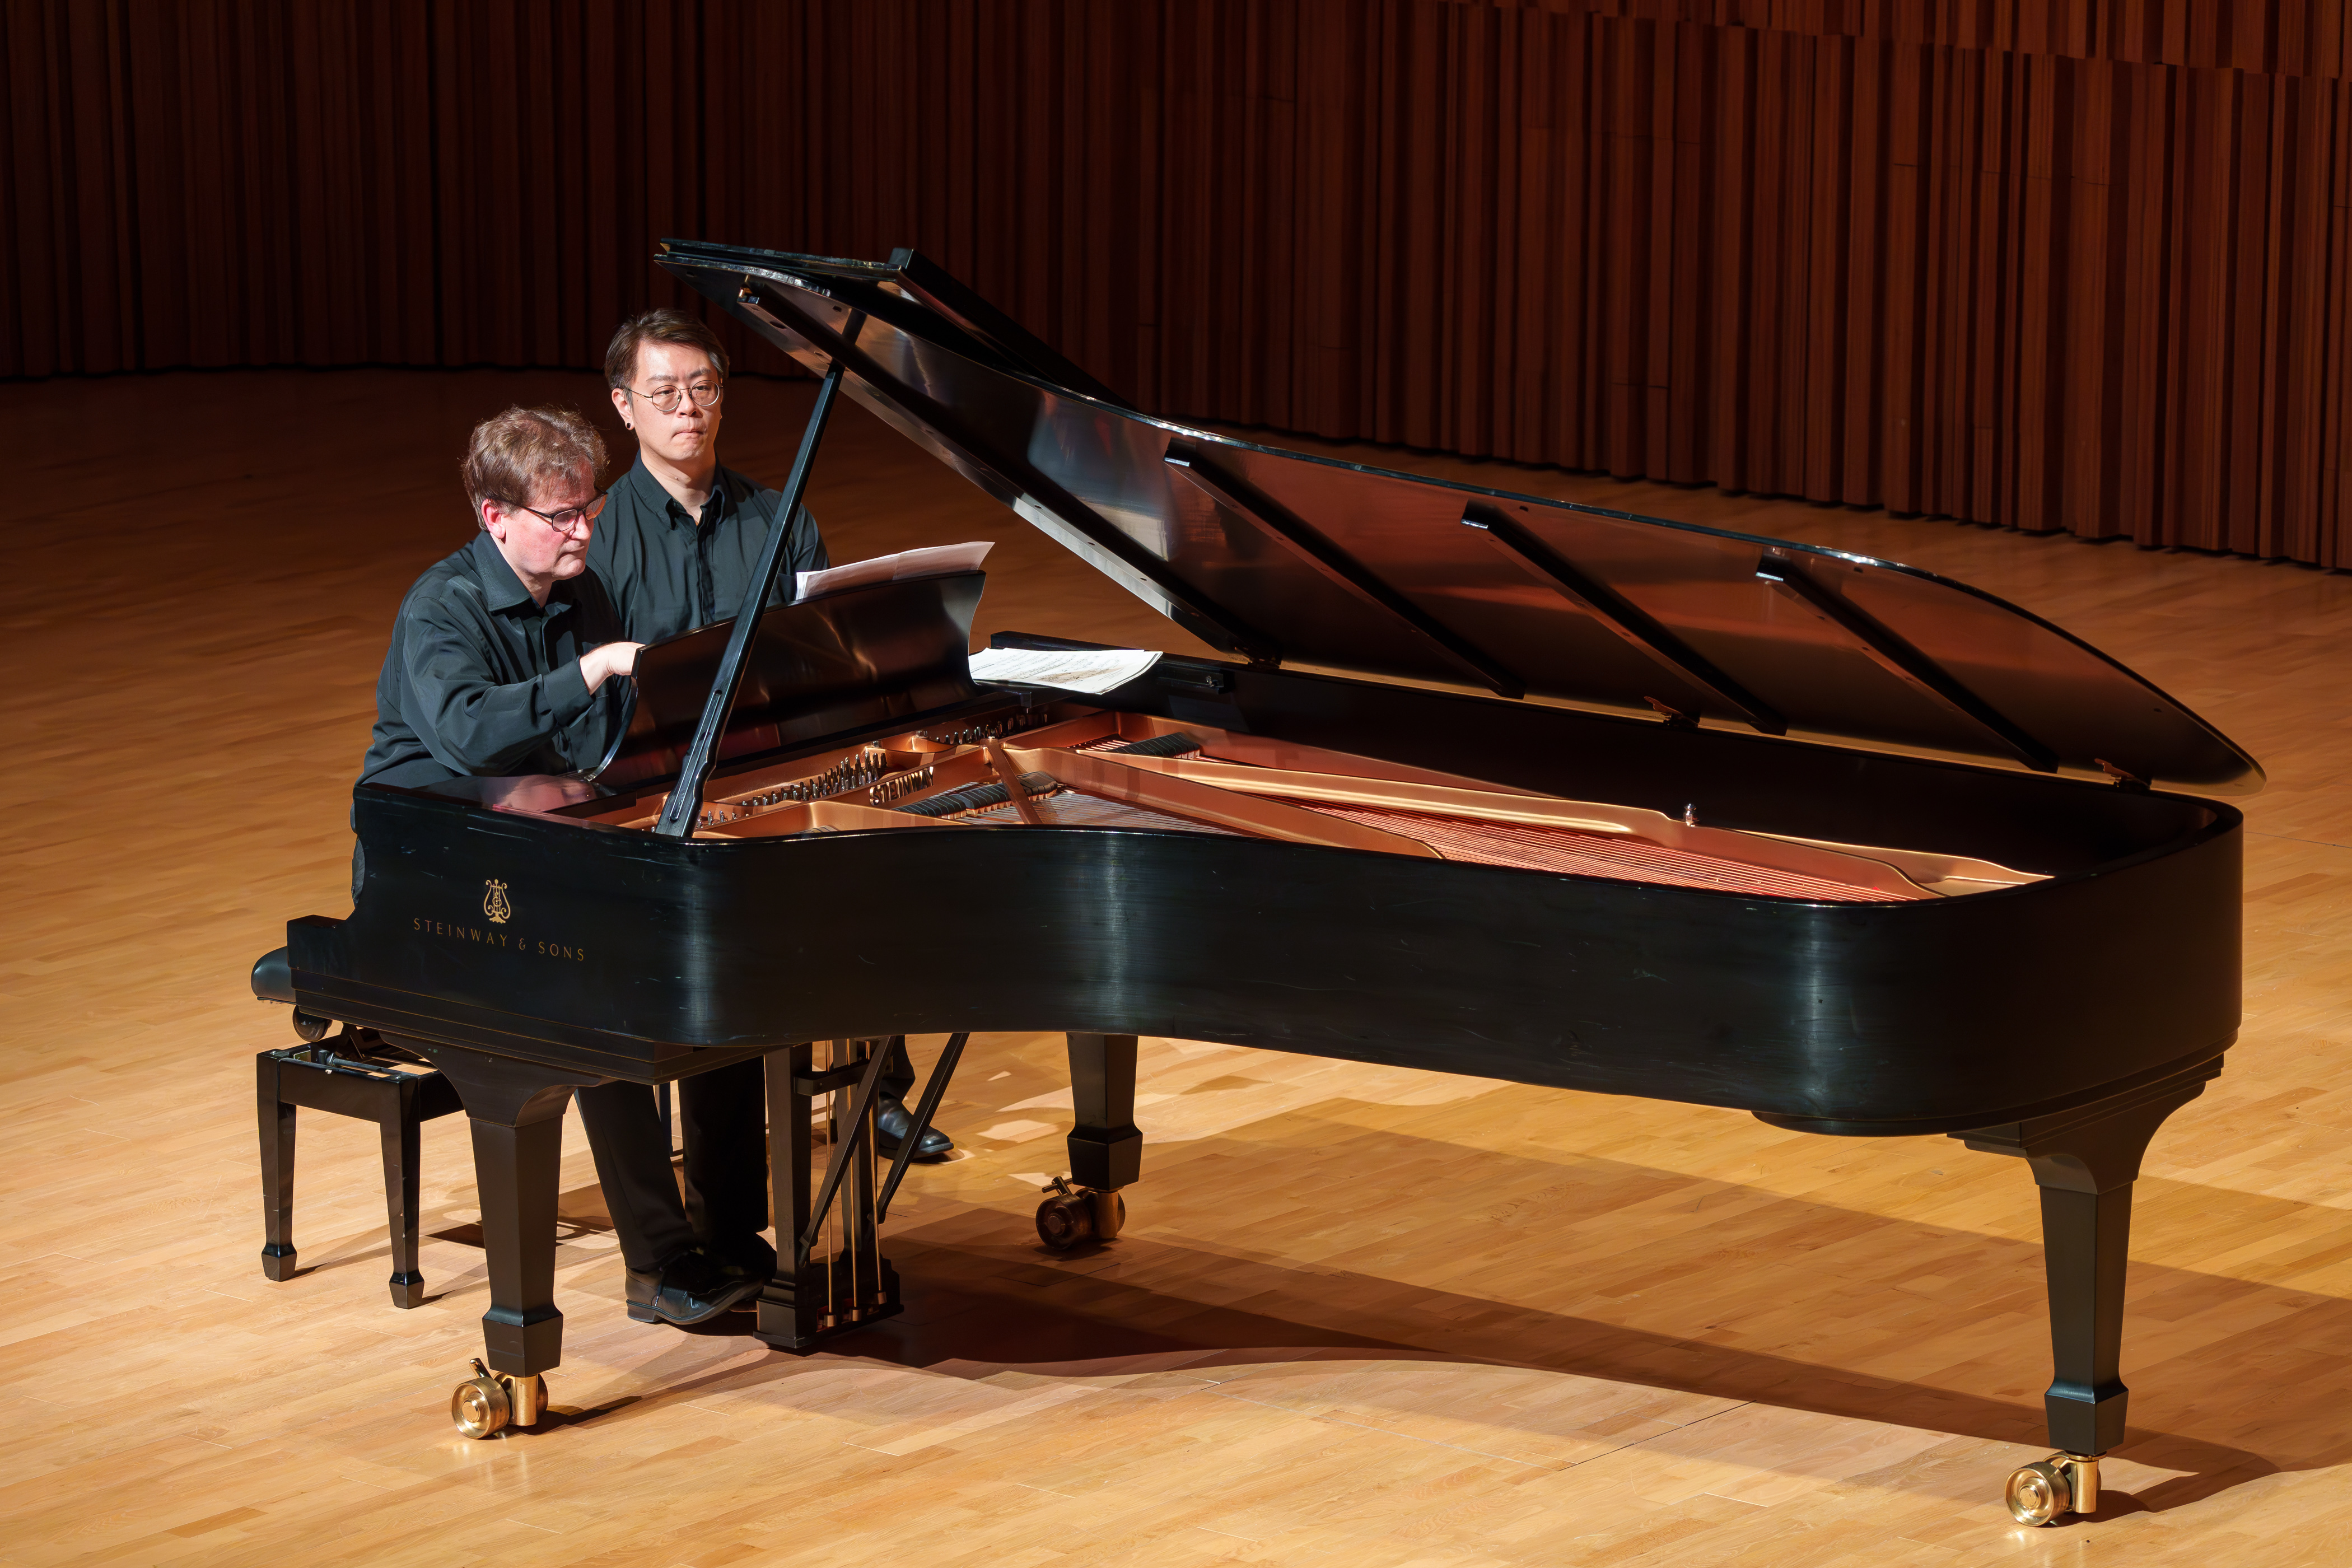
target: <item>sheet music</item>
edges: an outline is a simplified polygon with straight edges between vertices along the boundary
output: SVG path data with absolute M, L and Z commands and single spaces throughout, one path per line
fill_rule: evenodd
M 971 656 L 970 668 L 974 680 L 1046 686 L 1092 695 L 1105 694 L 1144 674 L 1162 657 L 1159 651 L 1129 649 L 1072 650 L 1040 650 L 991 647 Z
M 924 547 L 819 571 L 795 573 L 795 602 L 819 595 L 875 583 L 947 574 L 977 570 L 992 547 L 992 542 L 972 542 L 954 545 Z

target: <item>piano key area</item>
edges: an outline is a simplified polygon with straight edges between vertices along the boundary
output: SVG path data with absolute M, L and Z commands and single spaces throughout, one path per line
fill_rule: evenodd
M 961 1156 L 909 1173 L 884 1234 L 908 1309 L 805 1360 L 766 1351 L 735 1321 L 691 1333 L 627 1321 L 619 1259 L 576 1116 L 565 1123 L 556 1291 L 567 1332 L 548 1418 L 530 1434 L 471 1442 L 449 1427 L 446 1388 L 478 1345 L 487 1284 L 465 1119 L 426 1122 L 420 1150 L 423 1306 L 392 1307 L 379 1142 L 366 1122 L 302 1111 L 292 1221 L 302 1268 L 283 1283 L 262 1278 L 251 1057 L 297 1042 L 240 976 L 292 910 L 347 910 L 349 798 L 384 633 L 403 588 L 465 529 L 445 455 L 481 411 L 520 400 L 597 404 L 593 375 L 366 372 L 167 376 L 0 386 L 26 459 L 32 513 L 0 594 L 9 739 L 1 1060 L 0 1559 L 32 1563 L 1336 1564 L 2270 1564 L 2328 1562 L 2352 1524 L 2352 1445 L 2341 1373 L 2352 1346 L 2352 1080 L 2341 1006 L 2352 976 L 2352 754 L 2332 676 L 2352 653 L 2352 577 L 1351 447 L 1330 454 L 1906 559 L 2000 593 L 2124 658 L 2262 756 L 2273 784 L 2248 805 L 2247 1026 L 2227 1071 L 2166 1126 L 2137 1187 L 2126 1349 L 2133 1421 L 2092 1520 L 2022 1531 L 1998 1502 L 2001 1477 L 2041 1455 L 2048 1359 L 2037 1200 L 2017 1167 L 1936 1137 L 1862 1142 L 1788 1132 L 1735 1112 L 1147 1037 L 1137 1084 L 1145 1165 L 1117 1243 L 1056 1256 L 1031 1228 L 1039 1186 L 1063 1171 L 1072 1098 L 1059 1035 L 975 1036 L 940 1115 Z M 841 415 L 810 500 L 840 561 L 963 538 L 997 540 L 981 623 L 1196 654 L 1168 625 L 853 407 Z M 781 473 L 810 390 L 747 379 L 730 388 L 730 466 Z M 1576 846 L 1412 820 L 1444 852 L 1624 854 L 1619 835 Z M 1403 828 L 1410 812 L 1293 796 L 1274 803 L 1354 830 Z M 932 910 L 907 889 L 908 963 L 987 909 Z M 1064 788 L 1056 814 L 1158 809 Z M 281 426 L 265 459 L 246 426 L 255 407 Z

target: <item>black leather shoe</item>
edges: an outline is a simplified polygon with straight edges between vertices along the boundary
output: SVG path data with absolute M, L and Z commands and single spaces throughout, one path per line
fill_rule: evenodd
M 733 1238 L 709 1240 L 699 1244 L 702 1250 L 713 1256 L 729 1271 L 748 1276 L 763 1285 L 774 1275 L 777 1260 L 774 1249 L 759 1235 L 752 1234 Z
M 626 1271 L 626 1309 L 629 1319 L 642 1322 L 662 1321 L 687 1327 L 710 1320 L 758 1295 L 765 1281 L 737 1268 L 731 1268 L 698 1246 L 675 1257 L 656 1274 Z
M 894 1158 L 912 1124 L 912 1117 L 902 1101 L 896 1097 L 884 1095 L 878 1098 L 875 1126 L 878 1152 Z M 952 1142 L 934 1126 L 927 1128 L 918 1144 L 914 1158 L 919 1162 L 934 1162 L 943 1159 L 953 1151 Z

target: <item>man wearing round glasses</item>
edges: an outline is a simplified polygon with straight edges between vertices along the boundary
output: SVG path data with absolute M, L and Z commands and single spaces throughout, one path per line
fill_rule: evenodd
M 460 471 L 479 531 L 470 542 L 424 574 L 404 599 L 378 685 L 379 717 L 360 782 L 417 785 L 457 776 L 569 773 L 596 764 L 625 720 L 624 682 L 640 648 L 588 558 L 608 498 L 593 484 L 606 459 L 602 437 L 574 411 L 512 407 L 476 427 Z M 646 1158 L 635 1100 L 651 1096 L 639 1085 L 585 1088 L 577 1096 L 612 1207 L 626 1265 L 629 1314 L 691 1324 L 719 1314 L 759 1292 L 768 1271 L 751 1272 L 697 1242 L 669 1173 L 666 1129 Z M 354 899 L 364 879 L 364 865 L 354 858 Z
M 604 364 L 614 408 L 639 442 L 638 459 L 613 487 L 588 552 L 591 567 L 609 587 L 628 637 L 650 643 L 731 617 L 740 611 L 782 498 L 719 462 L 716 439 L 723 418 L 727 354 L 707 324 L 677 310 L 655 310 L 623 323 L 611 341 Z M 768 1223 L 764 1074 L 756 1059 L 688 1077 L 678 1082 L 677 1105 L 685 1152 L 681 1182 L 672 1176 L 669 1131 L 645 1087 L 614 1082 L 576 1096 L 627 1266 L 630 1315 L 639 1320 L 694 1322 L 723 1294 L 718 1288 L 672 1290 L 673 1267 L 656 1260 L 716 1258 L 736 1277 L 765 1282 L 775 1255 L 759 1235 Z M 785 603 L 796 572 L 824 569 L 831 561 L 814 519 L 804 506 L 789 520 L 783 558 L 767 604 Z M 885 1152 L 893 1152 L 910 1122 L 901 1099 L 913 1083 L 903 1047 L 887 1067 L 877 1122 Z M 937 1160 L 953 1150 L 944 1135 L 928 1131 L 919 1153 Z
M 708 325 L 676 310 L 656 310 L 623 323 L 609 344 L 605 368 L 614 406 L 639 441 L 638 459 L 612 488 L 608 512 L 597 529 L 590 563 L 611 588 L 632 637 L 653 642 L 735 616 L 767 541 L 767 522 L 782 498 L 718 462 L 718 437 L 723 418 L 727 355 Z M 784 602 L 796 572 L 824 569 L 831 563 L 814 521 L 804 506 L 790 521 L 782 565 L 768 603 Z
M 596 763 L 622 721 L 623 683 L 613 678 L 631 672 L 638 642 L 625 639 L 622 617 L 588 564 L 589 542 L 605 501 L 593 484 L 605 455 L 602 439 L 585 420 L 569 409 L 515 407 L 476 426 L 460 473 L 478 530 L 472 541 L 423 574 L 402 602 L 377 687 L 378 716 L 359 782 L 415 785 L 461 776 L 567 773 Z

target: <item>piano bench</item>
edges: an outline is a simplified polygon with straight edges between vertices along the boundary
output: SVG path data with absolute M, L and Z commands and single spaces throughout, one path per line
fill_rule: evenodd
M 405 1310 L 425 1301 L 424 1280 L 417 1268 L 420 1129 L 422 1122 L 462 1110 L 455 1089 L 438 1070 L 410 1070 L 372 1031 L 346 1029 L 328 1039 L 257 1055 L 257 1103 L 266 1234 L 261 1263 L 266 1278 L 282 1281 L 296 1273 L 297 1253 L 290 1236 L 297 1107 L 304 1107 L 375 1121 L 381 1137 L 393 1270 L 389 1283 L 393 1303 Z

